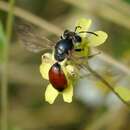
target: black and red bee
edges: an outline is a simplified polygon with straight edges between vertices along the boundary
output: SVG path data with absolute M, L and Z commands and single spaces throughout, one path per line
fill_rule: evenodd
M 52 65 L 49 71 L 49 80 L 53 87 L 59 91 L 60 92 L 64 90 L 67 86 L 67 80 L 64 72 L 61 67 L 60 62 L 64 61 L 65 59 L 70 60 L 79 68 L 86 70 L 84 71 L 88 70 L 92 73 L 99 79 L 108 87 L 112 90 L 121 101 L 127 105 L 128 105 L 128 103 L 122 99 L 122 97 L 116 92 L 115 91 L 112 86 L 97 73 L 89 66 L 87 60 L 86 63 L 87 64 L 81 64 L 81 62 L 78 63 L 78 59 L 72 57 L 72 53 L 75 52 L 79 52 L 86 51 L 86 48 L 80 47 L 80 44 L 82 44 L 82 38 L 80 34 L 84 33 L 88 33 L 93 34 L 94 37 L 92 37 L 88 38 L 88 41 L 91 40 L 95 42 L 95 43 L 90 44 L 88 43 L 87 47 L 94 47 L 101 44 L 106 40 L 107 36 L 107 35 L 105 32 L 101 31 L 94 32 L 90 32 L 86 30 L 78 31 L 78 34 L 76 30 L 79 28 L 83 28 L 81 26 L 77 26 L 75 27 L 75 31 L 65 30 L 63 34 L 60 39 L 60 40 L 57 41 L 56 44 L 52 42 L 45 37 L 41 33 L 37 28 L 32 28 L 34 27 L 29 24 L 21 24 L 16 27 L 17 30 L 16 30 L 20 41 L 26 46 L 28 50 L 30 50 L 34 52 L 37 52 L 45 50 L 53 50 L 54 52 L 54 58 L 56 62 Z M 79 47 L 80 48 L 75 48 L 75 47 L 78 43 Z M 83 60 L 86 60 L 85 58 L 88 58 L 89 56 L 88 54 L 87 57 L 84 57 Z M 91 39 L 93 38 L 94 40 Z
M 55 88 L 59 91 L 63 91 L 67 85 L 67 80 L 59 62 L 61 62 L 67 58 L 69 58 L 71 55 L 72 51 L 78 51 L 78 52 L 82 51 L 82 48 L 75 49 L 74 47 L 76 44 L 80 44 L 82 41 L 82 39 L 80 35 L 79 34 L 82 33 L 88 33 L 92 34 L 96 36 L 98 36 L 97 34 L 93 32 L 83 31 L 76 33 L 77 28 L 81 28 L 80 26 L 76 26 L 75 29 L 75 31 L 65 30 L 63 34 L 60 39 L 60 40 L 57 41 L 55 45 L 53 45 L 54 49 L 54 59 L 56 60 L 56 64 L 55 62 L 50 69 L 49 74 L 49 80 Z M 44 48 L 38 47 L 40 46 L 36 47 L 36 42 L 35 44 L 37 38 L 39 38 L 41 42 L 43 39 L 45 46 L 44 46 L 45 48 L 47 44 L 50 45 L 54 44 L 53 43 L 44 37 L 39 37 L 37 34 L 33 35 L 32 32 L 33 31 L 30 27 L 29 25 L 21 24 L 17 29 L 18 32 L 22 34 L 20 34 L 20 40 L 21 38 L 23 43 L 24 41 L 24 45 L 25 45 L 32 51 L 40 51 Z M 36 36 L 36 39 L 33 39 L 35 38 Z

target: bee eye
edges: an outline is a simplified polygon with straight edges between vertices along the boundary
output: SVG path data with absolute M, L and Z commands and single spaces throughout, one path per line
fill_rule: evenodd
M 67 29 L 66 29 L 63 34 L 64 37 L 66 38 L 68 35 L 70 31 Z
M 64 34 L 68 34 L 69 30 L 67 28 L 64 32 Z

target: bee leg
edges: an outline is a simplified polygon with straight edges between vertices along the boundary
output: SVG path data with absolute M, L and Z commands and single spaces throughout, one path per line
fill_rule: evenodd
M 68 59 L 72 56 L 72 52 L 70 51 L 68 51 L 67 59 L 68 57 Z
M 85 50 L 81 48 L 77 48 L 79 49 L 75 49 L 75 51 L 79 52 Z

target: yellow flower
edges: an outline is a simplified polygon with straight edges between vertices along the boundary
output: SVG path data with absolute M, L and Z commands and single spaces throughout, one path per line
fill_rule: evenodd
M 91 19 L 87 19 L 83 18 L 79 20 L 78 20 L 76 24 L 77 29 L 76 32 L 77 33 L 81 36 L 82 40 L 82 41 L 83 42 L 78 45 L 74 47 L 77 48 L 83 48 L 83 51 L 79 52 L 76 52 L 77 54 L 81 56 L 85 56 L 87 57 L 89 53 L 89 48 L 91 47 L 95 47 L 100 45 L 104 43 L 106 40 L 108 36 L 106 32 L 100 31 L 96 31 L 92 33 L 94 33 L 97 35 L 92 34 L 91 33 L 88 37 L 86 33 L 79 33 L 84 31 L 87 32 L 90 27 L 92 23 Z
M 73 91 L 73 87 L 75 74 L 75 70 L 74 66 L 70 65 L 66 65 L 66 60 L 63 60 L 65 61 L 58 63 L 60 64 L 63 71 L 66 77 L 67 81 L 67 87 L 61 92 L 60 92 L 51 85 L 53 84 L 49 83 L 48 85 L 45 92 L 45 99 L 48 103 L 53 104 L 53 103 L 58 95 L 60 94 L 64 95 L 63 96 L 64 101 L 69 103 L 72 102 Z M 42 56 L 42 64 L 40 66 L 40 72 L 43 78 L 47 80 L 49 80 L 49 76 L 48 75 L 50 69 L 55 62 L 56 64 L 56 62 L 53 57 L 53 55 L 54 54 L 46 53 Z
M 76 33 L 80 35 L 82 39 L 81 43 L 77 44 L 76 43 L 74 48 L 77 49 L 79 48 L 83 51 L 75 52 L 77 56 L 81 57 L 85 57 L 87 58 L 89 54 L 89 50 L 91 47 L 95 47 L 100 45 L 104 43 L 108 36 L 106 35 L 108 34 L 102 31 L 88 32 L 88 30 L 91 25 L 92 21 L 89 19 L 80 19 L 77 23 L 76 25 L 77 29 L 76 28 Z M 70 63 L 66 59 L 62 62 L 57 63 L 60 64 L 61 68 L 62 69 L 64 74 L 67 81 L 67 85 L 62 92 L 60 92 L 56 89 L 55 88 L 51 83 L 49 83 L 46 89 L 45 96 L 45 100 L 51 104 L 55 101 L 56 97 L 60 94 L 64 95 L 63 96 L 64 101 L 69 103 L 72 102 L 73 91 L 73 87 L 75 79 L 77 79 L 78 75 L 76 68 L 73 66 L 71 62 Z M 54 51 L 51 55 L 51 53 L 45 53 L 42 57 L 42 63 L 40 66 L 40 72 L 43 78 L 51 81 L 49 78 L 49 73 L 52 66 L 57 62 L 54 58 Z M 92 33 L 91 35 L 87 36 L 87 33 L 83 33 L 85 32 Z M 70 64 L 68 66 L 67 63 L 68 63 Z

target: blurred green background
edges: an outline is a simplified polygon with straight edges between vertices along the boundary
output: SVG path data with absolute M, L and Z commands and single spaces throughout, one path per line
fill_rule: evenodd
M 128 108 L 122 104 L 118 98 L 104 87 L 101 82 L 100 82 L 91 76 L 86 77 L 80 80 L 75 87 L 73 101 L 71 104 L 64 103 L 61 96 L 58 97 L 53 105 L 46 103 L 44 99 L 44 94 L 46 86 L 49 82 L 43 80 L 39 72 L 39 66 L 41 63 L 41 57 L 42 53 L 33 53 L 26 50 L 17 40 L 14 29 L 13 30 L 9 51 L 8 78 L 8 130 L 130 130 L 130 113 Z M 23 11 L 15 10 L 15 15 L 22 19 L 24 18 L 30 22 L 39 26 L 42 30 L 44 34 L 54 41 L 58 40 L 59 34 L 67 28 L 73 29 L 76 21 L 80 18 L 90 18 L 94 21 L 90 29 L 91 31 L 98 30 L 102 30 L 108 33 L 108 39 L 99 49 L 106 53 L 109 57 L 113 58 L 115 62 L 111 62 L 109 58 L 104 60 L 98 56 L 93 58 L 90 62 L 91 66 L 113 85 L 113 86 L 118 85 L 130 88 L 130 16 L 130 0 L 65 0 L 59 0 L 55 1 L 49 0 L 15 0 L 15 6 L 23 9 Z M 0 28 L 0 80 L 2 75 L 1 71 L 3 59 L 1 59 L 4 46 L 3 43 L 4 38 L 4 33 L 1 28 L 5 31 L 6 25 L 7 13 L 8 5 L 6 0 L 0 2 L 0 20 L 2 24 Z M 37 16 L 33 21 L 31 15 Z M 14 19 L 14 24 L 16 21 L 16 16 Z M 39 23 L 37 17 L 41 20 Z

